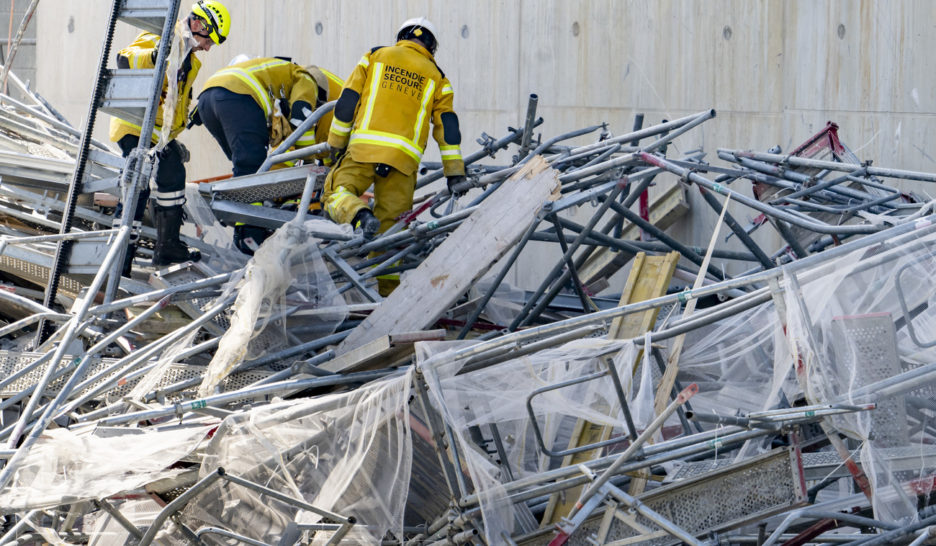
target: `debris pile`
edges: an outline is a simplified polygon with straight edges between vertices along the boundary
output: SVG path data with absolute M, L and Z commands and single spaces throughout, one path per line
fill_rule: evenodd
M 0 410 L 0 513 L 5 517 L 0 543 L 149 543 L 153 541 L 267 544 L 321 543 L 454 544 L 688 544 L 924 543 L 936 519 L 932 498 L 936 465 L 934 321 L 936 226 L 930 201 L 895 188 L 895 180 L 936 181 L 936 175 L 874 166 L 849 152 L 832 123 L 791 153 L 717 149 L 717 163 L 702 149 L 672 154 L 670 143 L 716 116 L 713 110 L 622 132 L 603 123 L 544 139 L 532 98 L 524 125 L 497 139 L 482 134 L 468 164 L 467 194 L 434 189 L 441 166 L 425 163 L 415 210 L 374 240 L 308 212 L 327 170 L 313 163 L 204 184 L 189 191 L 187 208 L 200 236 L 186 239 L 206 260 L 154 270 L 142 252 L 110 298 L 104 286 L 123 228 L 110 229 L 124 161 L 103 144 L 93 142 L 74 224 L 61 229 L 80 133 L 42 106 L 1 96 L 0 107 L 0 267 L 5 290 L 0 290 Z M 707 206 L 692 213 L 713 220 L 709 246 L 697 248 L 665 232 L 688 210 L 687 192 L 699 192 Z M 276 231 L 249 261 L 232 248 L 223 223 L 245 222 Z M 532 252 L 555 258 L 530 292 L 505 284 L 508 272 Z M 41 303 L 58 241 L 73 244 L 54 304 Z M 384 299 L 373 288 L 378 274 L 402 273 L 400 285 Z M 264 200 L 303 195 L 298 212 L 251 205 Z M 755 230 L 773 230 L 784 244 L 768 249 L 755 241 Z

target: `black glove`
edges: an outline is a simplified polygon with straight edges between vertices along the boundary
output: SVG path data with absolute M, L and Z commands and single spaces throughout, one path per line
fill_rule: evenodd
M 374 238 L 380 227 L 380 220 L 375 217 L 371 210 L 367 208 L 363 208 L 357 213 L 352 221 L 352 225 L 355 230 L 360 229 L 362 230 L 365 240 L 370 240 Z
M 345 152 L 345 148 L 330 148 L 329 157 L 333 165 L 337 163 L 344 154 Z
M 469 186 L 467 183 L 468 180 L 466 176 L 462 175 L 453 176 L 447 177 L 447 187 L 450 194 L 457 197 L 463 195 L 468 192 Z
M 189 115 L 189 120 L 186 129 L 190 129 L 196 125 L 202 125 L 202 120 L 198 111 L 197 104 L 196 107 L 191 111 Z
M 191 155 L 189 151 L 186 146 L 177 140 L 173 142 L 175 142 L 176 142 L 181 161 L 183 164 L 189 162 L 191 158 Z

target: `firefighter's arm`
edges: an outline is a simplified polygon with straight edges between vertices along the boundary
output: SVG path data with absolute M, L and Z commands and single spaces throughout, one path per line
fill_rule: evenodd
M 331 126 L 328 138 L 329 145 L 334 149 L 343 149 L 347 147 L 356 109 L 367 78 L 367 70 L 370 64 L 370 53 L 364 55 L 347 79 L 335 107 Z
M 314 105 L 317 101 L 318 87 L 312 77 L 304 70 L 296 65 L 293 70 L 293 83 L 289 98 L 289 122 L 295 128 L 302 124 L 314 111 Z M 315 137 L 314 128 L 309 128 L 295 145 L 299 148 L 315 144 Z
M 117 68 L 144 69 L 154 68 L 158 49 L 159 40 L 155 35 L 144 33 L 137 37 L 133 43 L 117 52 Z
M 454 93 L 451 84 L 447 79 L 443 78 L 435 94 L 432 114 L 433 128 L 433 137 L 439 145 L 443 164 L 443 170 L 446 177 L 459 176 L 465 176 L 465 169 L 460 149 L 461 138 L 458 118 L 453 108 Z

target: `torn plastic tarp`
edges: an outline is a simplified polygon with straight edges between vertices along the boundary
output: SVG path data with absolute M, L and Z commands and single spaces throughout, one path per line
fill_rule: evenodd
M 319 239 L 310 235 L 312 231 L 322 233 L 345 233 L 351 227 L 338 225 L 322 219 L 311 219 L 302 224 L 286 223 L 264 242 L 249 262 L 241 279 L 228 285 L 226 292 L 236 291 L 237 295 L 229 327 L 221 339 L 217 351 L 209 364 L 199 390 L 199 397 L 209 396 L 217 385 L 245 358 L 254 358 L 285 344 L 288 339 L 303 341 L 301 332 L 304 328 L 312 339 L 332 334 L 347 314 L 345 300 L 337 290 L 319 249 Z M 331 309 L 328 313 L 311 316 L 305 315 L 286 326 L 287 319 L 299 309 Z M 266 329 L 266 336 L 259 337 Z
M 74 431 L 62 428 L 47 430 L 31 449 L 15 474 L 9 486 L 0 491 L 0 512 L 11 512 L 30 509 L 51 507 L 87 499 L 102 499 L 118 493 L 139 488 L 158 479 L 174 476 L 183 471 L 169 467 L 192 452 L 206 439 L 212 426 L 199 425 L 156 429 L 86 429 Z
M 199 475 L 203 477 L 221 466 L 228 473 L 260 484 L 345 517 L 352 516 L 367 526 L 354 526 L 345 540 L 349 543 L 378 543 L 387 531 L 401 538 L 412 462 L 412 447 L 409 406 L 413 371 L 369 383 L 347 393 L 322 395 L 315 398 L 277 402 L 228 417 L 218 429 L 206 449 Z M 217 526 L 266 543 L 276 543 L 289 522 L 314 523 L 321 521 L 320 516 L 237 485 L 218 482 L 185 508 L 182 518 L 189 527 Z

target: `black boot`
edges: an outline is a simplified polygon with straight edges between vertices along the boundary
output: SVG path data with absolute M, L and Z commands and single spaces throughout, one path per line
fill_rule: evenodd
M 198 251 L 190 251 L 188 247 L 179 240 L 179 233 L 182 222 L 182 206 L 163 207 L 157 206 L 155 211 L 157 235 L 157 239 L 154 251 L 153 266 L 162 266 L 189 261 L 198 261 L 202 257 Z

